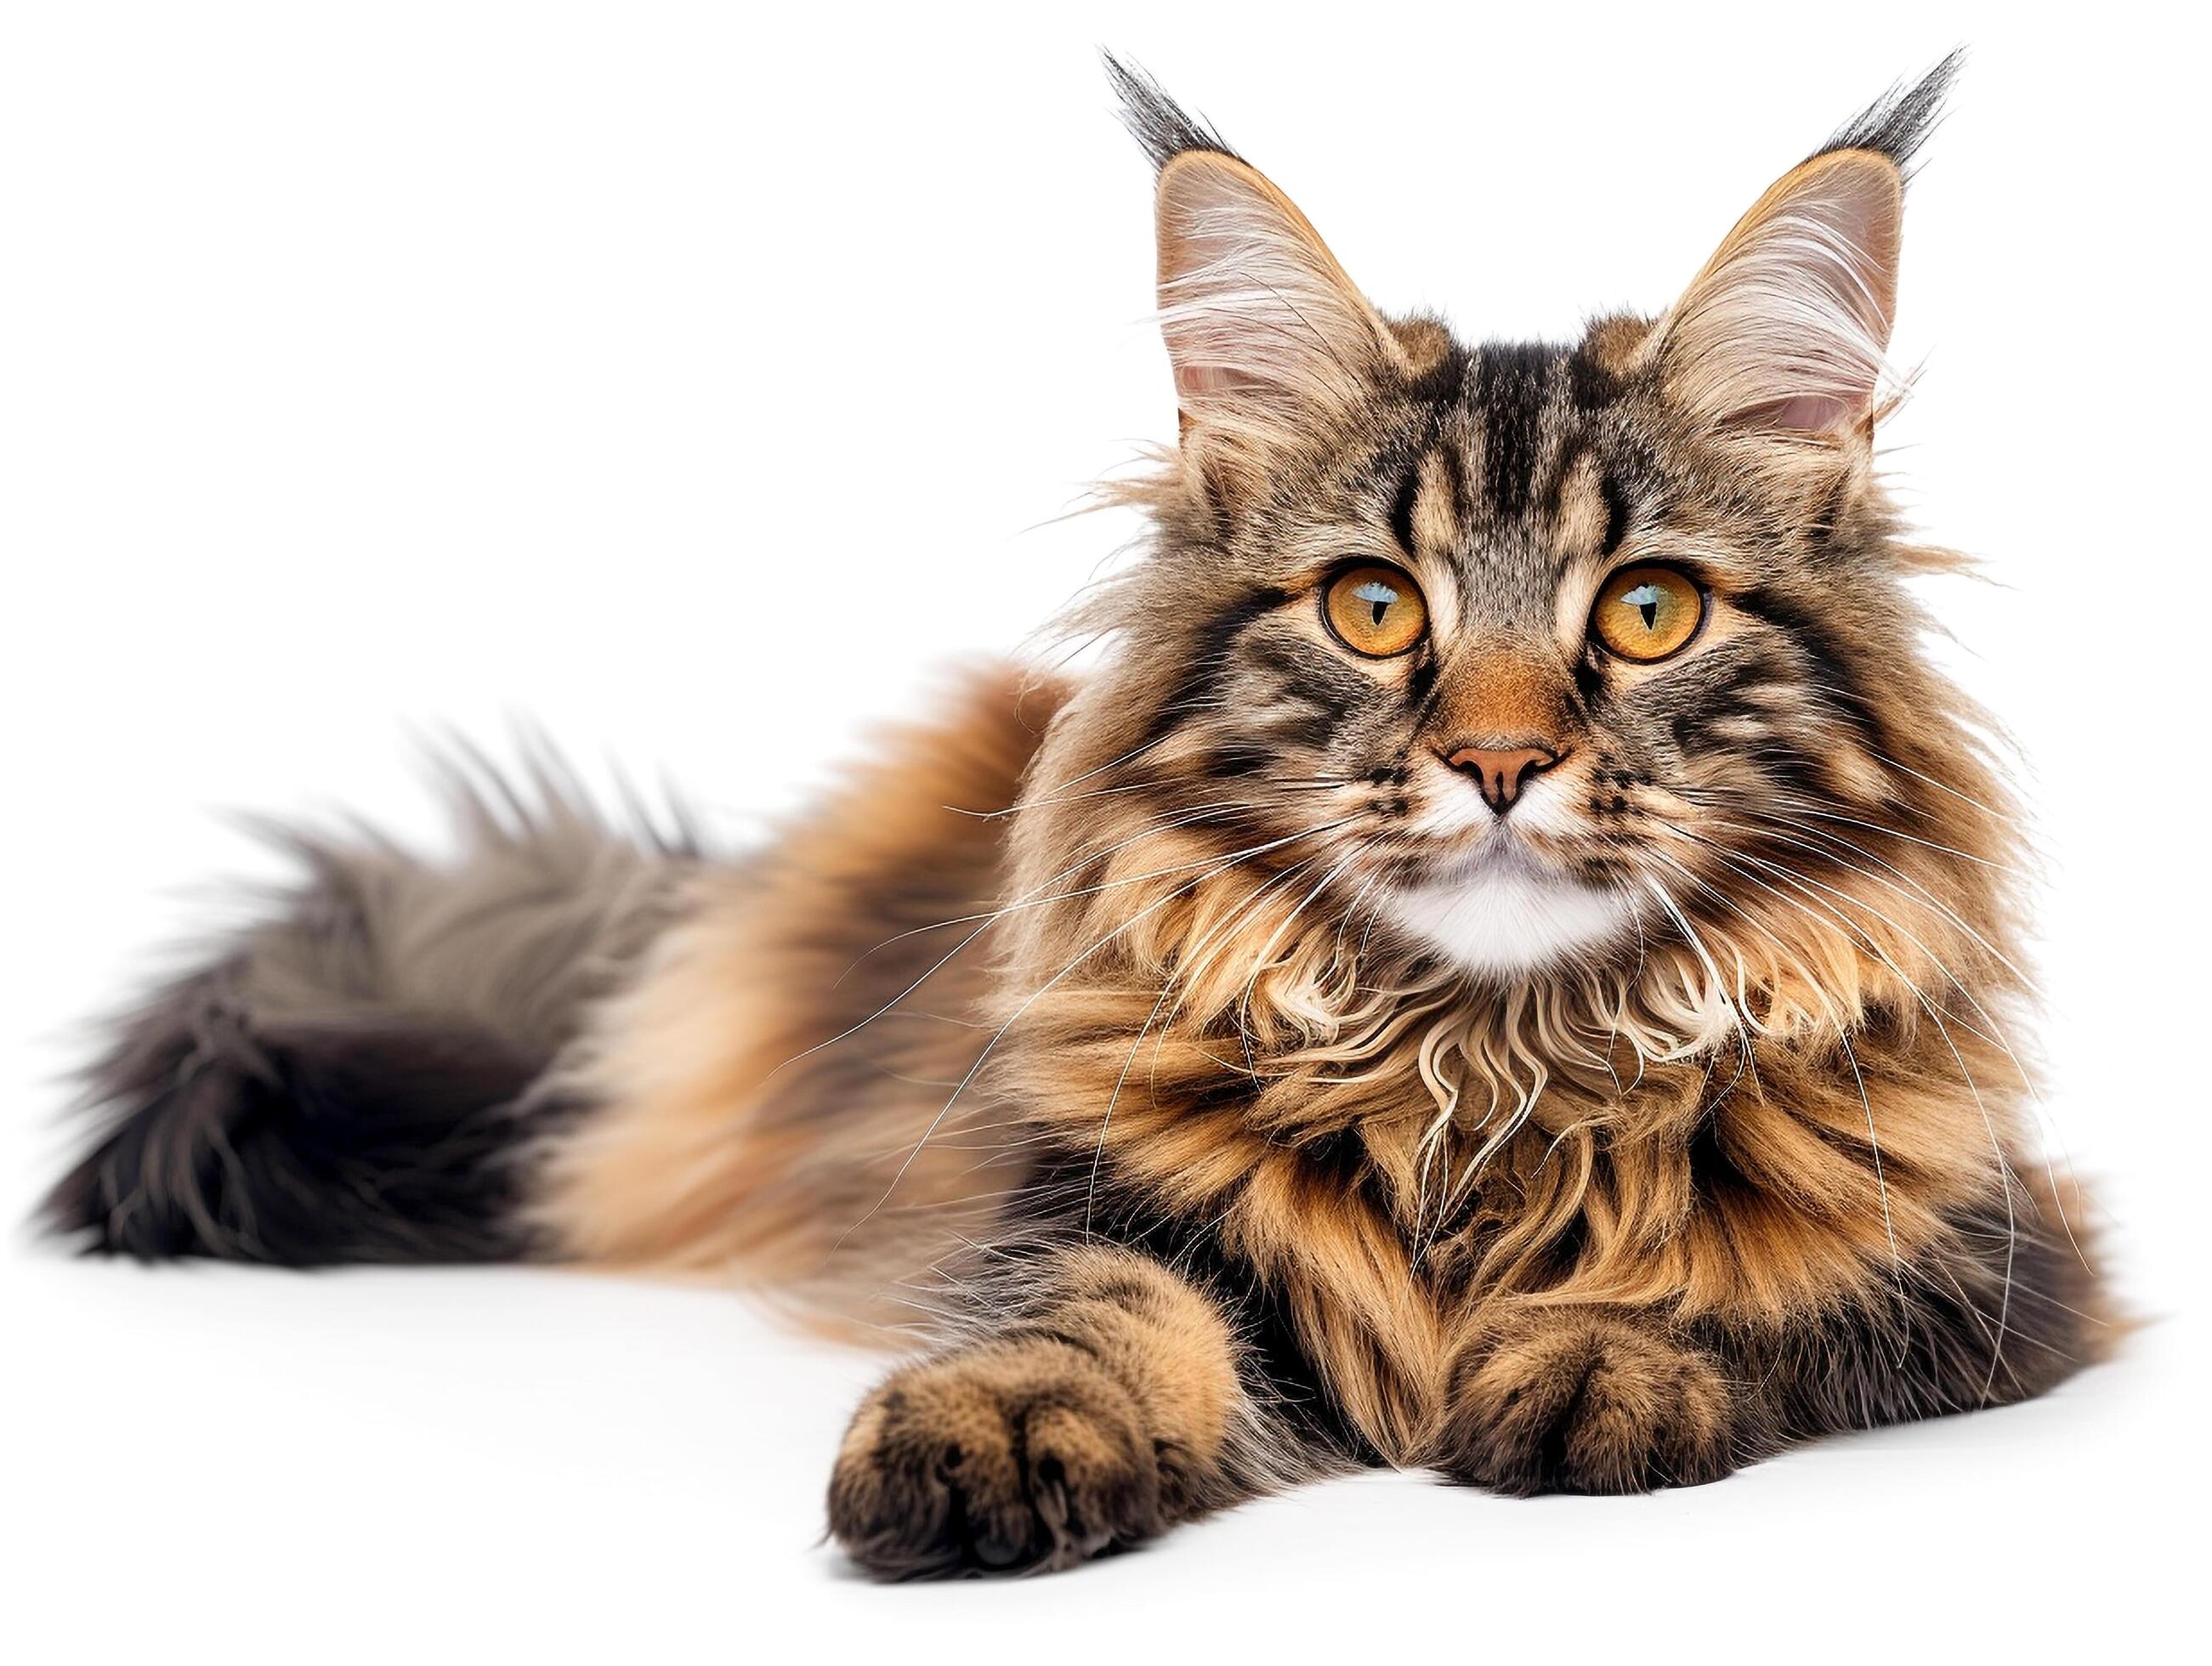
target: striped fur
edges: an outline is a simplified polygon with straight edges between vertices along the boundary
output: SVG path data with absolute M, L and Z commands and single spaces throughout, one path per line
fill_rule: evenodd
M 763 852 L 738 864 L 625 840 L 563 803 L 489 818 L 457 866 L 370 848 L 313 854 L 319 879 L 277 917 L 130 1025 L 99 1082 L 111 1125 L 56 1207 L 103 1249 L 296 1261 L 529 1255 L 745 1285 L 837 1333 L 925 1347 L 864 1403 L 834 1466 L 830 1524 L 854 1558 L 884 1578 L 1065 1565 L 1260 1493 L 1358 1462 L 1420 1465 L 1504 1492 L 1619 1491 L 1711 1480 L 1799 1438 L 2021 1398 L 2051 1387 L 2103 1346 L 2077 1200 L 2039 1155 L 2020 946 L 2018 825 L 1985 721 L 1927 659 L 1909 579 L 1954 564 L 1906 533 L 1874 469 L 1906 167 L 1936 118 L 1953 65 L 1881 102 L 1767 192 L 1667 313 L 1601 319 L 1576 342 L 1462 344 L 1437 321 L 1377 312 L 1284 193 L 1133 70 L 1113 74 L 1159 175 L 1160 302 L 1182 416 L 1179 446 L 1112 495 L 1151 517 L 1150 550 L 1064 622 L 1106 648 L 1079 681 L 988 673 Z M 1607 581 L 1653 565 L 1688 577 L 1703 611 L 1680 651 L 1647 664 L 1603 648 L 1588 627 Z M 1340 639 L 1320 599 L 1351 563 L 1389 568 L 1425 599 L 1426 629 L 1407 653 L 1374 659 Z M 1549 759 L 1505 816 L 1454 763 L 1463 751 Z M 282 1200 L 342 1189 L 326 1225 Z

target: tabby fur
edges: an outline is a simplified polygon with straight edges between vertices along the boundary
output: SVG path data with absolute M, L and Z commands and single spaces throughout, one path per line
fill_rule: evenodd
M 1376 313 L 1287 197 L 1132 69 L 1109 67 L 1158 176 L 1162 318 L 1182 410 L 1178 444 L 1108 494 L 1148 517 L 1149 547 L 1064 622 L 1103 649 L 1079 677 L 1009 668 L 974 674 L 937 719 L 881 738 L 866 773 L 747 858 L 616 829 L 547 769 L 531 794 L 466 786 L 468 849 L 458 861 L 313 842 L 307 887 L 126 1024 L 94 1085 L 109 1122 L 52 1208 L 97 1249 L 276 1261 L 542 1259 L 740 1283 L 835 1333 L 921 1351 L 865 1402 L 834 1464 L 830 1523 L 859 1563 L 885 1578 L 1065 1565 L 1258 1493 L 1362 1463 L 1417 1466 L 1505 1492 L 1619 1492 L 1709 1481 L 1797 1439 L 2037 1395 L 2100 1352 L 2106 1330 L 2075 1197 L 2039 1155 L 2021 942 L 2019 823 L 1985 721 L 1928 659 L 1913 580 L 1959 564 L 1908 531 L 1875 471 L 1904 184 L 1954 65 L 1880 101 L 1765 194 L 1667 313 L 1598 319 L 1576 342 L 1463 344 L 1437 319 Z M 1691 574 L 1706 600 L 1695 641 L 1662 665 L 1611 656 L 1585 630 L 1599 584 L 1639 562 Z M 1413 651 L 1372 660 L 1333 639 L 1316 599 L 1347 562 L 1383 563 L 1419 587 L 1429 623 Z M 1535 745 L 1555 761 L 1507 818 L 1451 762 L 1462 747 Z

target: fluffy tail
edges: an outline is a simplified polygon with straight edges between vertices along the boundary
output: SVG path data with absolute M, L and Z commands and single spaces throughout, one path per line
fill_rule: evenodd
M 696 858 L 690 831 L 620 830 L 587 806 L 572 776 L 541 757 L 520 792 L 482 764 L 447 771 L 463 836 L 453 860 L 431 862 L 369 834 L 338 842 L 293 832 L 278 835 L 302 861 L 306 878 L 266 916 L 115 1026 L 110 1048 L 89 1073 L 88 1098 L 101 1125 L 91 1150 L 46 1200 L 48 1221 L 94 1251 L 151 1258 L 198 1255 L 305 1267 L 346 1262 L 441 1262 L 528 1259 L 541 1250 L 519 1210 L 536 1147 L 570 1116 L 557 1091 L 540 1084 L 556 1055 L 665 921 L 674 883 Z

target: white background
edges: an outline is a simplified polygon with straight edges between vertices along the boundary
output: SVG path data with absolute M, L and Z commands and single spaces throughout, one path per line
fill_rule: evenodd
M 0 670 L 7 790 L 0 1203 L 15 1223 L 60 1160 L 58 1073 L 82 1053 L 78 1025 L 159 964 L 158 948 L 208 913 L 205 881 L 269 869 L 218 811 L 354 806 L 426 829 L 407 731 L 444 722 L 492 740 L 527 714 L 584 757 L 678 780 L 733 836 L 796 798 L 963 653 L 1015 646 L 1134 531 L 1108 517 L 1048 524 L 1174 416 L 1150 307 L 1148 177 L 1109 114 L 1095 43 L 1146 63 L 1289 189 L 1381 304 L 1440 306 L 1469 334 L 1565 335 L 1595 308 L 1662 306 L 1761 187 L 1885 84 L 1967 40 L 1976 55 L 1912 196 L 1898 357 L 1925 375 L 1887 437 L 1899 490 L 1933 536 L 1987 557 L 1991 582 L 1937 585 L 1961 674 L 2018 734 L 2043 836 L 2052 1116 L 2112 1222 L 2107 1256 L 2149 1326 L 2109 1365 L 2035 1406 L 1838 1442 L 1679 1496 L 1513 1503 L 1383 1475 L 1260 1504 L 1072 1577 L 926 1590 L 867 1587 L 815 1542 L 829 1456 L 872 1362 L 788 1341 L 727 1297 L 536 1272 L 286 1274 L 70 1264 L 16 1232 L 5 1247 L 2 1621 L 12 1659 L 295 1660 L 1150 1655 L 1363 1643 L 1430 1657 L 1847 1657 L 2145 1646 L 2198 1581 L 2203 1476 L 2205 425 L 2203 39 L 2178 9 L 2101 6 L 2057 29 L 1945 6 L 1516 8 L 1098 6 L 969 18 L 933 5 L 878 18 L 738 7 L 13 5 L 0 16 Z

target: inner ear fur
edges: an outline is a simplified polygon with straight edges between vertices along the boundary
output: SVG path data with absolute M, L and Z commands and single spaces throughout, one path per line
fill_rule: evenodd
M 1272 433 L 1292 436 L 1316 419 L 1355 405 L 1379 375 L 1407 374 L 1410 364 L 1404 348 L 1296 204 L 1265 176 L 1238 158 L 1212 151 L 1189 151 L 1167 160 L 1159 174 L 1157 196 L 1159 307 L 1187 441 L 1195 429 L 1246 445 L 1264 445 Z
M 1644 351 L 1670 398 L 1711 424 L 1759 436 L 1795 440 L 1846 440 L 1869 435 L 1888 383 L 1885 356 L 1893 325 L 1902 227 L 1903 179 L 1896 161 L 1875 150 L 1847 148 L 1816 155 L 1778 179 L 1740 220 L 1648 340 Z

